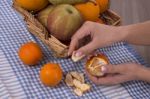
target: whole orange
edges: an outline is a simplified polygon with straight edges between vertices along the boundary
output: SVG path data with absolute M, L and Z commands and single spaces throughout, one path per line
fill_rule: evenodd
M 100 8 L 100 12 L 101 10 L 100 14 L 101 13 L 105 12 L 109 7 L 109 0 L 96 0 L 96 1 L 98 4 Z
M 42 9 L 48 5 L 49 1 L 47 0 L 16 0 L 16 3 L 19 4 L 19 5 L 27 10 L 32 11 L 38 11 Z
M 26 43 L 19 48 L 19 53 L 18 51 L 19 57 L 22 61 L 24 64 L 30 65 L 34 65 L 38 63 L 42 58 L 42 52 L 40 48 L 36 43 L 32 42 L 27 42 L 29 43 Z
M 48 63 L 44 65 L 41 69 L 40 74 L 40 78 L 43 84 L 47 86 L 52 86 L 50 87 L 56 86 L 59 82 L 60 84 L 61 78 L 62 80 L 63 73 L 61 68 L 59 64 L 52 63 Z
M 87 3 L 76 4 L 75 6 L 81 14 L 86 21 L 96 21 L 98 18 L 100 13 L 100 9 L 98 4 L 95 2 L 96 3 L 91 2 L 87 2 Z

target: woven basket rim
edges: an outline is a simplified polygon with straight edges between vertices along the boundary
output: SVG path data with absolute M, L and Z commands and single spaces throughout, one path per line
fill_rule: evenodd
M 42 25 L 33 15 L 34 14 L 32 14 L 18 5 L 16 2 L 16 0 L 13 0 L 13 4 L 12 6 L 15 10 L 21 14 L 23 18 L 27 25 L 27 28 L 30 32 L 31 33 L 36 36 L 40 38 L 44 43 L 48 45 L 48 46 L 54 53 L 56 57 L 68 57 L 68 46 L 64 44 L 48 32 L 45 26 Z M 106 13 L 107 14 L 112 16 L 110 17 L 113 17 L 116 21 L 111 25 L 117 26 L 115 25 L 120 25 L 121 21 L 121 20 L 120 16 L 116 15 L 118 14 L 116 13 L 115 12 L 111 10 L 107 10 Z

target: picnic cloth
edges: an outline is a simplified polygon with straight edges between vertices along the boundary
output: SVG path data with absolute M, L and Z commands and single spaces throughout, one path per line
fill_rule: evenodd
M 83 61 L 75 63 L 70 60 L 72 59 L 62 59 L 56 58 L 52 56 L 52 53 L 45 44 L 44 44 L 37 38 L 28 32 L 25 24 L 20 15 L 11 7 L 12 5 L 12 1 L 10 0 L 0 0 L 0 99 L 150 99 L 150 84 L 147 83 L 142 81 L 131 81 L 126 83 L 110 86 L 97 86 L 94 84 L 86 77 L 86 82 L 90 84 L 91 84 L 92 88 L 91 91 L 86 93 L 81 97 L 76 96 L 73 92 L 72 88 L 66 86 L 66 85 L 63 79 L 60 84 L 58 86 L 54 87 L 47 87 L 42 84 L 39 78 L 39 73 L 40 69 L 44 64 L 48 62 L 60 63 L 64 73 L 65 74 L 70 71 L 75 71 L 84 72 L 84 63 Z M 147 66 L 147 65 L 137 52 L 128 44 L 124 42 L 120 42 L 108 47 L 102 48 L 97 51 L 99 51 L 107 55 L 109 59 L 111 64 L 117 64 L 129 62 L 134 62 Z M 44 56 L 43 60 L 37 65 L 34 67 L 30 67 L 23 64 L 20 60 L 17 53 L 20 46 L 29 41 L 33 41 L 37 43 L 41 46 Z

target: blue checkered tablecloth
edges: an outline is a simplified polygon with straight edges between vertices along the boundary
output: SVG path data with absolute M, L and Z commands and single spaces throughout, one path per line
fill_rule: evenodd
M 86 76 L 86 81 L 92 85 L 92 90 L 81 97 L 76 96 L 73 92 L 71 88 L 67 87 L 63 80 L 62 81 L 57 87 L 45 87 L 40 81 L 39 76 L 39 72 L 42 65 L 48 62 L 53 62 L 60 63 L 62 67 L 64 73 L 75 70 L 80 72 L 84 72 L 84 62 L 73 63 L 70 59 L 58 59 L 52 56 L 52 52 L 48 50 L 48 48 L 38 39 L 32 35 L 27 31 L 26 26 L 23 21 L 20 15 L 14 11 L 11 7 L 12 3 L 10 0 L 0 0 L 0 99 L 81 99 L 79 98 L 86 99 L 150 99 L 150 86 L 149 84 L 142 81 L 133 81 L 117 85 L 111 86 L 98 86 L 94 85 Z M 131 46 L 125 43 L 117 43 L 113 45 L 112 46 L 100 49 L 99 50 L 108 56 L 112 64 L 117 64 L 129 62 L 134 62 L 146 65 L 146 64 L 143 60 Z M 34 41 L 38 43 L 41 47 L 44 53 L 44 60 L 35 67 L 30 67 L 25 65 L 19 60 L 17 52 L 19 47 L 24 43 L 30 41 Z

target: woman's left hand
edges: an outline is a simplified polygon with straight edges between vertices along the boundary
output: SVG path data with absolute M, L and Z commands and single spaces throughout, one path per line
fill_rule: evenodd
M 121 83 L 133 80 L 141 80 L 140 76 L 141 78 L 143 74 L 141 73 L 144 73 L 145 67 L 141 65 L 133 63 L 128 63 L 126 64 L 114 65 L 110 65 L 102 66 L 102 68 L 101 69 L 104 74 L 106 74 L 106 76 L 97 78 L 98 77 L 95 77 L 91 75 L 86 71 L 87 75 L 91 81 L 92 80 L 95 84 L 100 85 L 112 85 Z M 147 76 L 149 76 L 148 74 Z

